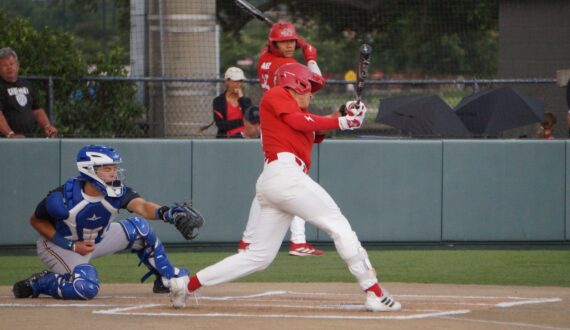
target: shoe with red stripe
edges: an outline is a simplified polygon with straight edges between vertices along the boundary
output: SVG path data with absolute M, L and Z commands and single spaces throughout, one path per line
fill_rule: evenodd
M 246 251 L 248 248 L 250 244 L 242 240 L 240 240 L 240 242 L 238 244 L 238 253 L 242 253 Z
M 308 243 L 304 243 L 296 244 L 292 242 L 290 244 L 289 255 L 294 256 L 319 256 L 324 254 L 323 250 L 316 249 L 315 247 Z

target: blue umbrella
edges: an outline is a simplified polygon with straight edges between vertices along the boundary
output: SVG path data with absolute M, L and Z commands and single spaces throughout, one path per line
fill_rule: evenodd
M 429 96 L 411 96 L 395 97 L 381 100 L 379 110 L 376 118 L 376 122 L 383 123 L 411 134 L 413 136 L 436 137 L 469 137 L 471 134 L 453 111 L 451 107 L 438 96 L 433 95 Z
M 468 129 L 474 134 L 492 136 L 506 130 L 534 123 L 538 123 L 542 121 L 544 116 L 544 106 L 543 102 L 533 97 L 528 96 L 517 90 L 510 87 L 483 90 L 466 97 L 455 107 L 455 112 Z

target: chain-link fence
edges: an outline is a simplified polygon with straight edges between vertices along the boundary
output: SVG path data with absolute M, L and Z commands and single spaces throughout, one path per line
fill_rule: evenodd
M 93 134 L 77 128 L 72 131 L 64 133 L 64 137 L 121 137 L 134 138 L 138 137 L 157 138 L 214 138 L 217 130 L 215 125 L 200 133 L 199 128 L 213 122 L 212 99 L 224 91 L 224 81 L 219 79 L 175 78 L 150 78 L 99 77 L 77 79 L 77 89 L 69 95 L 62 106 L 79 111 L 83 108 L 96 109 L 100 98 L 106 97 L 99 94 L 99 89 L 105 89 L 105 85 L 112 84 L 132 85 L 144 90 L 147 96 L 137 101 L 144 110 L 139 117 L 134 120 L 135 127 L 130 130 L 126 129 L 107 133 Z M 495 79 L 492 80 L 367 80 L 363 100 L 368 106 L 366 125 L 357 131 L 345 132 L 330 132 L 330 137 L 341 138 L 410 138 L 409 133 L 375 121 L 382 101 L 391 97 L 417 95 L 438 95 L 453 109 L 464 98 L 479 90 L 509 86 L 544 102 L 545 112 L 551 112 L 563 122 L 566 115 L 566 109 L 560 108 L 544 95 L 564 92 L 556 84 L 555 79 Z M 328 80 L 326 88 L 313 96 L 310 112 L 321 115 L 327 115 L 340 108 L 346 101 L 354 99 L 354 83 L 341 80 Z M 34 81 L 44 96 L 47 111 L 57 124 L 58 120 L 53 109 L 53 91 L 59 79 L 51 77 L 27 77 Z M 535 137 L 536 125 L 532 124 L 500 133 L 499 138 L 531 138 Z M 254 104 L 258 104 L 261 98 L 262 92 L 256 79 L 248 79 L 245 83 L 245 94 L 251 98 Z M 567 133 L 562 123 L 555 135 L 565 138 Z M 151 107 L 144 105 L 155 101 L 154 107 L 165 110 L 152 113 Z M 189 97 L 200 96 L 195 101 L 182 98 L 180 96 Z M 442 137 L 425 135 L 420 138 L 440 138 Z M 81 127 L 82 123 L 78 121 L 77 126 Z

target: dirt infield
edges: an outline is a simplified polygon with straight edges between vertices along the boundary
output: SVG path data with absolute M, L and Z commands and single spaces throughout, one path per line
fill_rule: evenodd
M 11 287 L 0 287 L 0 328 L 5 329 L 164 329 L 335 329 L 376 329 L 380 328 L 423 329 L 570 329 L 570 288 L 540 287 L 418 284 L 390 283 L 384 284 L 403 305 L 402 311 L 393 313 L 371 313 L 364 310 L 364 296 L 354 284 L 340 283 L 232 283 L 200 290 L 200 296 L 188 298 L 186 309 L 171 309 L 167 295 L 152 294 L 149 285 L 127 284 L 103 284 L 98 297 L 91 301 L 65 301 L 44 297 L 36 299 L 16 299 L 11 296 Z

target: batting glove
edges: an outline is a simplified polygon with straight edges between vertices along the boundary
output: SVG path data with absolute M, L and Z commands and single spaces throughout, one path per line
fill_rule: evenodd
M 356 101 L 348 101 L 345 108 L 348 115 L 338 118 L 339 122 L 339 128 L 342 130 L 352 130 L 361 127 L 364 121 L 367 109 L 364 103 L 360 102 L 359 107 L 356 107 Z
M 303 38 L 299 38 L 298 41 L 297 46 L 303 50 L 303 54 L 306 62 L 313 61 L 317 62 L 317 49 L 312 45 L 306 42 Z

